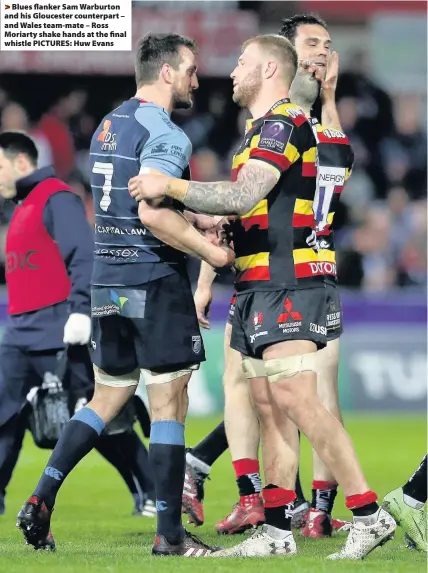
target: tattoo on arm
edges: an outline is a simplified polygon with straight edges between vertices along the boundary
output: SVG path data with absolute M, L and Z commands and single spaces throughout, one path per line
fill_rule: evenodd
M 257 160 L 244 166 L 240 171 L 236 182 L 209 182 L 203 183 L 194 181 L 190 182 L 184 201 L 185 205 L 195 210 L 214 215 L 243 215 L 247 213 L 269 194 L 278 181 L 278 175 L 265 164 L 257 165 Z

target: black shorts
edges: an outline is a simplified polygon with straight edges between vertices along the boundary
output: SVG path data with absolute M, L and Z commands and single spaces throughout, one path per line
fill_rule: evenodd
M 121 375 L 129 373 L 138 368 L 143 368 L 157 373 L 170 372 L 205 361 L 205 352 L 197 318 L 190 283 L 187 276 L 177 273 L 137 287 L 92 287 L 91 294 L 92 332 L 92 362 L 110 375 Z
M 270 345 L 284 341 L 299 340 L 308 340 L 314 342 L 320 350 L 327 343 L 326 314 L 326 290 L 323 286 L 314 288 L 304 289 L 273 291 L 259 291 L 247 293 L 237 294 L 232 325 L 231 347 L 245 355 L 256 358 L 262 358 L 263 350 Z
M 327 341 L 331 341 L 340 337 L 343 332 L 343 320 L 342 309 L 338 286 L 330 283 L 326 283 L 326 317 Z

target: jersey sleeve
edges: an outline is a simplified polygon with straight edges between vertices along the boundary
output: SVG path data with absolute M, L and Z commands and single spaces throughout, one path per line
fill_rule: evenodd
M 140 154 L 140 171 L 145 168 L 149 168 L 157 170 L 169 176 L 181 178 L 189 163 L 192 151 L 192 147 L 190 141 L 181 129 L 180 129 L 169 121 L 167 123 L 158 110 L 151 107 L 141 107 L 136 111 L 135 116 L 136 120 L 149 132 L 149 136 Z
M 256 159 L 264 162 L 277 169 L 281 176 L 286 170 L 299 159 L 297 128 L 293 123 L 282 116 L 265 119 L 261 127 L 259 135 L 253 138 L 250 148 L 249 159 Z

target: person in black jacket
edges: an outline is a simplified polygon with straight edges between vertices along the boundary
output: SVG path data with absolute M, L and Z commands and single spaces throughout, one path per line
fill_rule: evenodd
M 93 371 L 88 346 L 91 331 L 90 314 L 90 282 L 93 258 L 93 239 L 81 199 L 63 182 L 57 179 L 51 167 L 37 168 L 37 149 L 32 139 L 22 132 L 2 132 L 0 136 L 0 195 L 16 204 L 6 239 L 6 277 L 8 289 L 8 321 L 0 348 L 0 515 L 5 509 L 5 493 L 20 452 L 26 427 L 26 396 L 31 388 L 42 385 L 44 380 L 56 374 L 59 354 L 66 348 L 67 357 L 64 385 L 70 391 L 74 404 L 81 404 L 92 396 L 94 385 Z M 130 487 L 131 481 L 129 460 L 120 460 L 114 454 L 118 446 L 108 439 L 103 445 L 103 455 L 116 466 Z M 153 497 L 149 474 L 146 478 L 148 499 Z

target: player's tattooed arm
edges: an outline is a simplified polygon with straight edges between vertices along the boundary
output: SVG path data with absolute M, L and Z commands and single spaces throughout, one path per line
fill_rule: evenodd
M 241 216 L 247 213 L 269 194 L 278 181 L 280 174 L 275 168 L 258 160 L 250 159 L 240 171 L 237 180 L 233 182 L 224 181 L 216 182 L 201 182 L 193 181 L 187 182 L 185 187 L 181 182 L 177 185 L 176 180 L 171 179 L 168 184 L 167 194 L 181 201 L 188 207 L 204 213 L 215 215 L 236 215 Z
M 128 184 L 128 188 L 132 197 L 138 201 L 153 199 L 168 196 L 179 201 L 191 209 L 210 215 L 241 216 L 247 213 L 266 197 L 275 186 L 281 174 L 279 170 L 270 164 L 254 158 L 249 160 L 240 170 L 237 181 L 202 182 L 188 181 L 157 174 L 141 174 L 131 179 Z

